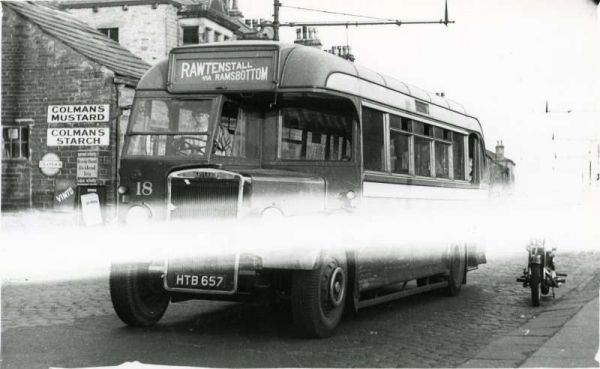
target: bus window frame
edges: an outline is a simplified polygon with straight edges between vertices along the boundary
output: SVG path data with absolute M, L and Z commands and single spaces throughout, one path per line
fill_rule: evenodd
M 481 186 L 480 184 L 466 179 L 459 179 L 453 178 L 452 166 L 449 178 L 439 177 L 435 177 L 435 140 L 434 135 L 428 136 L 422 135 L 414 132 L 414 127 L 409 133 L 401 130 L 399 132 L 410 135 L 409 146 L 410 144 L 409 161 L 409 173 L 393 173 L 391 170 L 391 156 L 389 150 L 389 132 L 391 128 L 389 127 L 390 115 L 394 115 L 400 117 L 427 124 L 433 127 L 449 130 L 452 134 L 457 133 L 463 135 L 464 143 L 464 166 L 465 173 L 468 173 L 469 150 L 469 135 L 476 135 L 482 144 L 483 139 L 479 132 L 469 131 L 464 128 L 406 111 L 391 108 L 371 101 L 360 100 L 360 120 L 359 125 L 360 129 L 361 165 L 362 174 L 365 179 L 373 179 L 378 180 L 387 179 L 383 182 L 397 183 L 420 184 L 435 186 L 443 186 L 448 185 L 468 188 Z M 362 110 L 364 107 L 377 110 L 384 114 L 384 138 L 386 147 L 384 167 L 388 169 L 387 171 L 379 171 L 365 170 L 362 164 L 362 157 L 364 154 L 362 147 L 363 140 L 362 133 Z M 415 150 L 414 152 L 415 145 L 414 141 L 415 137 L 419 137 L 429 140 L 430 150 L 431 176 L 422 176 L 416 175 Z M 437 141 L 452 145 L 452 141 L 438 139 Z
M 158 100 L 213 100 L 211 111 L 211 117 L 209 123 L 209 127 L 214 127 L 207 133 L 207 144 L 205 148 L 207 154 L 203 156 L 193 156 L 185 157 L 174 155 L 155 156 L 141 155 L 127 155 L 131 141 L 131 136 L 141 135 L 143 136 L 158 135 L 168 136 L 191 135 L 198 135 L 198 132 L 155 132 L 133 131 L 133 124 L 134 114 L 131 114 L 124 137 L 124 143 L 121 157 L 137 159 L 142 158 L 152 160 L 173 159 L 184 160 L 210 160 L 212 149 L 213 132 L 216 127 L 217 117 L 220 113 L 221 101 L 224 97 L 223 95 L 211 94 L 195 94 L 175 95 L 167 93 L 157 93 L 153 91 L 149 93 L 144 93 L 139 90 L 134 98 L 132 107 L 136 106 L 140 100 L 147 100 L 151 99 Z
M 213 150 L 214 141 L 216 137 L 216 133 L 221 120 L 223 108 L 226 102 L 230 102 L 235 103 L 242 107 L 242 103 L 223 95 L 219 95 L 219 100 L 217 112 L 215 119 L 214 126 L 211 133 L 210 140 L 210 151 L 207 158 L 211 163 L 222 164 L 236 164 L 247 165 L 258 164 L 262 162 L 263 150 L 263 130 L 265 117 L 263 116 L 260 125 L 257 129 L 257 137 L 256 158 L 250 158 L 235 156 L 224 156 L 214 155 Z
M 348 104 L 352 106 L 351 112 L 352 118 L 351 122 L 352 126 L 352 145 L 351 150 L 352 154 L 352 158 L 346 161 L 342 160 L 313 160 L 283 159 L 281 156 L 283 132 L 283 116 L 282 107 L 277 107 L 277 126 L 275 158 L 274 162 L 280 165 L 301 166 L 354 166 L 359 162 L 357 157 L 362 151 L 362 146 L 359 152 L 357 150 L 358 128 L 361 117 L 356 111 L 355 105 L 350 99 Z M 331 94 L 327 94 L 328 97 L 339 98 L 340 96 Z

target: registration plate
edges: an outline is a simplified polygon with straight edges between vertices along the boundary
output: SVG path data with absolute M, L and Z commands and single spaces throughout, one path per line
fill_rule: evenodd
M 167 273 L 165 281 L 167 289 L 172 290 L 179 290 L 191 292 L 226 293 L 235 293 L 237 285 L 237 257 L 234 255 L 220 255 L 218 256 L 211 256 L 188 258 L 182 258 L 170 259 L 167 264 Z

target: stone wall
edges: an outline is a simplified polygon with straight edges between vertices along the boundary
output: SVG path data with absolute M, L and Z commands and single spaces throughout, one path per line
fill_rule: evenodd
M 67 11 L 94 28 L 119 28 L 119 44 L 126 48 L 150 64 L 154 64 L 168 57 L 168 53 L 172 47 L 176 46 L 178 34 L 176 21 L 177 15 L 177 8 L 171 4 L 147 5 L 132 5 L 126 6 L 98 7 L 95 12 L 92 8 L 85 8 L 67 9 Z

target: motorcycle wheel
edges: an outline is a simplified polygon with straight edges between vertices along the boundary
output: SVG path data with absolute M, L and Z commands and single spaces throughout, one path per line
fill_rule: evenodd
M 530 285 L 531 289 L 532 305 L 535 306 L 540 306 L 540 295 L 541 273 L 541 265 L 535 264 L 531 266 L 531 278 Z
M 541 285 L 540 286 L 542 295 L 546 295 L 548 294 L 550 290 L 550 286 L 548 282 L 549 281 L 542 281 Z

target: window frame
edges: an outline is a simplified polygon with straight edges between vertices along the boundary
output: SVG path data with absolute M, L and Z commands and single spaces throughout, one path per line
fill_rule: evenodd
M 25 119 L 24 122 L 20 122 L 19 118 L 14 124 L 2 125 L 0 141 L 2 145 L 2 161 L 31 161 L 31 151 L 30 140 L 31 128 L 33 121 L 29 119 Z M 4 140 L 4 133 L 6 129 L 7 132 L 12 129 L 18 129 L 19 133 L 19 138 L 15 140 L 18 144 L 18 157 L 12 156 L 12 148 L 11 151 L 11 155 L 9 156 L 5 155 L 4 149 L 6 144 L 12 145 L 12 140 L 8 142 Z M 27 131 L 27 140 L 25 141 L 22 140 L 24 130 Z M 26 149 L 25 156 L 23 156 L 23 144 L 27 144 Z
M 118 43 L 120 43 L 119 33 L 119 27 L 101 27 L 96 29 L 107 37 L 112 40 Z M 115 34 L 116 34 L 116 39 L 111 36 Z
M 414 136 L 411 131 L 407 131 L 389 126 L 389 149 L 391 150 L 391 146 L 392 140 L 391 141 L 392 132 L 407 137 L 408 149 L 408 173 L 404 173 L 394 172 L 392 164 L 392 156 L 391 151 L 389 155 L 390 159 L 389 161 L 390 165 L 389 172 L 392 174 L 410 175 L 414 175 L 415 170 L 414 161 Z M 391 113 L 387 116 L 391 118 Z M 412 120 L 409 124 L 412 126 Z M 391 121 L 392 120 L 388 118 Z
M 201 43 L 200 28 L 198 25 L 183 25 L 181 26 L 182 32 L 182 40 L 181 38 L 182 45 L 194 45 L 199 44 Z M 185 38 L 186 34 L 186 30 L 195 29 L 195 36 L 197 41 L 196 42 L 186 43 L 186 39 Z
M 350 150 L 351 156 L 350 160 L 341 160 L 297 159 L 293 159 L 283 158 L 282 154 L 283 128 L 283 121 L 284 115 L 281 106 L 277 111 L 277 120 L 276 155 L 275 159 L 277 163 L 294 164 L 301 163 L 305 165 L 313 165 L 318 164 L 319 166 L 328 165 L 333 165 L 337 166 L 342 165 L 353 165 L 357 160 L 356 144 L 357 136 L 356 129 L 358 122 L 358 118 L 353 111 L 349 113 L 351 128 L 350 126 L 351 132 Z M 299 109 L 308 109 L 311 107 L 305 106 L 300 106 Z
M 452 126 L 446 123 L 435 121 L 429 118 L 416 115 L 402 111 L 399 111 L 366 101 L 361 101 L 361 109 L 368 108 L 378 111 L 384 115 L 384 144 L 386 148 L 383 167 L 387 170 L 383 171 L 367 170 L 363 168 L 363 173 L 370 175 L 385 176 L 389 178 L 397 178 L 427 180 L 443 183 L 454 183 L 463 185 L 470 184 L 478 184 L 467 179 L 469 155 L 469 136 L 475 134 L 481 143 L 481 138 L 479 134 L 459 127 Z M 390 145 L 391 131 L 401 133 L 409 136 L 409 173 L 395 173 L 392 171 Z M 429 140 L 430 172 L 430 176 L 416 175 L 416 155 L 415 151 L 416 147 L 415 139 L 416 137 Z M 463 159 L 465 178 L 461 179 L 454 178 L 453 138 L 455 134 L 463 135 Z M 448 167 L 449 173 L 448 177 L 440 177 L 436 176 L 436 154 L 435 150 L 436 142 L 440 142 L 449 146 L 448 151 Z M 391 115 L 404 119 L 410 120 L 410 124 L 409 131 L 407 131 L 390 126 Z M 415 121 L 424 124 L 431 126 L 431 135 L 415 133 L 414 125 Z M 436 138 L 434 132 L 435 128 L 450 131 L 450 139 L 442 138 Z M 360 143 L 362 148 L 363 140 L 361 129 Z M 364 164 L 364 150 L 362 153 Z M 361 124 L 364 123 L 361 115 Z M 446 136 L 443 130 L 442 137 Z

